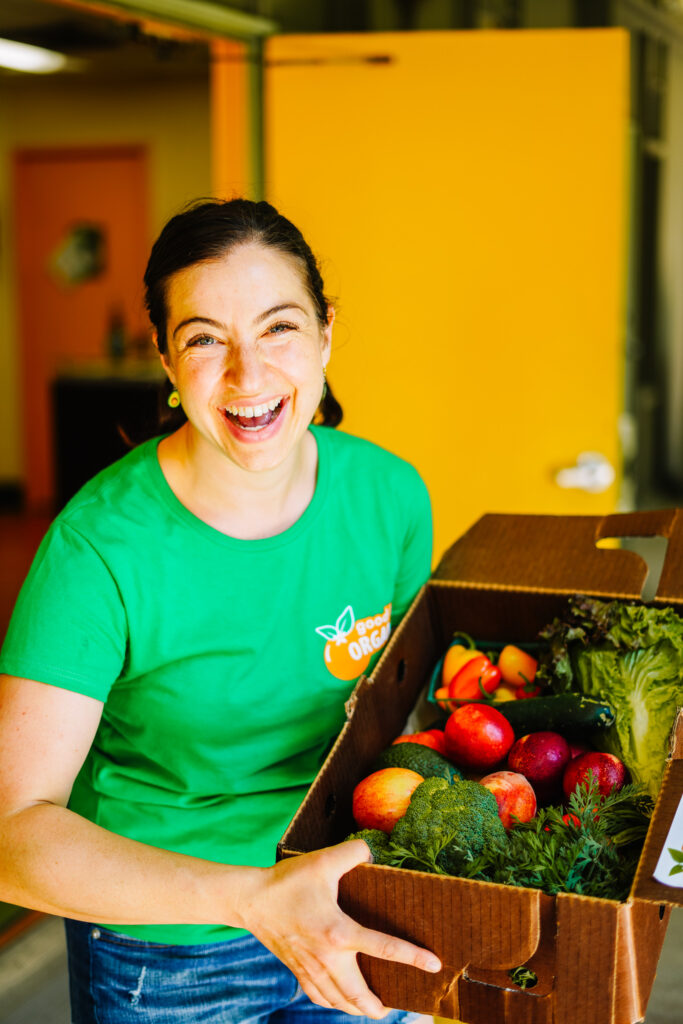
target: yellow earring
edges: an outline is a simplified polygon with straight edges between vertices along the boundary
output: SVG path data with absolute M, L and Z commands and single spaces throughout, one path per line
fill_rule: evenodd
M 178 390 L 175 387 L 170 393 L 167 399 L 167 403 L 170 408 L 175 409 L 180 405 L 180 398 Z

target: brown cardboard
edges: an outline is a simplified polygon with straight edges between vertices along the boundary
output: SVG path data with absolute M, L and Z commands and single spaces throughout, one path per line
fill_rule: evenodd
M 679 712 L 672 734 L 671 758 L 667 767 L 657 803 L 632 888 L 632 894 L 640 898 L 670 903 L 683 906 L 683 889 L 666 886 L 653 878 L 653 873 L 683 792 L 683 712 Z
M 672 905 L 683 901 L 683 891 L 654 881 L 651 875 L 683 789 L 683 715 L 679 715 L 672 743 L 672 755 L 630 897 L 625 903 L 566 894 L 550 897 L 538 891 L 373 865 L 361 865 L 340 880 L 340 906 L 359 922 L 434 950 L 444 963 L 438 976 L 361 955 L 360 964 L 369 984 L 387 1005 L 476 1024 L 629 1024 L 643 1019 Z M 448 551 L 385 650 L 371 677 L 361 679 L 348 703 L 346 723 L 320 773 L 278 847 L 280 857 L 307 852 L 338 842 L 354 829 L 350 807 L 352 788 L 367 773 L 374 758 L 398 733 L 456 627 L 483 641 L 496 639 L 529 640 L 564 607 L 568 595 L 578 592 L 604 597 L 638 598 L 647 572 L 644 562 L 630 551 L 595 548 L 596 540 L 617 536 L 667 535 L 669 543 L 656 601 L 683 604 L 683 513 L 677 510 L 603 517 L 485 516 Z M 509 980 L 508 970 L 526 964 L 539 975 L 536 987 L 522 991 Z

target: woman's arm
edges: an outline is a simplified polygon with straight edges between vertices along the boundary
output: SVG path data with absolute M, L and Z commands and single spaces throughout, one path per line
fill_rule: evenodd
M 163 851 L 120 836 L 91 823 L 66 808 L 74 780 L 92 743 L 103 710 L 101 701 L 42 683 L 3 675 L 0 685 L 0 899 L 76 919 L 130 924 L 210 921 L 209 910 L 216 914 L 219 908 L 202 905 L 203 890 L 219 866 L 186 856 Z
M 340 876 L 371 857 L 365 843 L 353 842 L 281 862 L 270 869 L 223 865 L 152 847 L 105 830 L 67 809 L 71 788 L 93 740 L 103 710 L 101 701 L 37 682 L 2 675 L 0 680 L 0 899 L 66 917 L 111 924 L 220 923 L 249 930 L 296 974 L 305 992 L 318 1004 L 373 1017 L 383 1016 L 386 1010 L 366 986 L 356 962 L 357 951 L 435 971 L 441 967 L 434 956 L 412 944 L 362 927 L 339 910 L 336 893 Z

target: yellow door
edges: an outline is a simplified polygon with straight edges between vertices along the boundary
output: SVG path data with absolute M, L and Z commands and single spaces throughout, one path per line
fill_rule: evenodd
M 338 322 L 329 379 L 345 410 L 344 429 L 372 439 L 418 466 L 433 496 L 436 556 L 484 511 L 600 514 L 615 509 L 621 472 L 617 424 L 623 405 L 623 375 L 628 128 L 628 38 L 622 30 L 508 32 L 440 32 L 274 37 L 266 45 L 265 134 L 267 196 L 300 226 L 321 259 L 328 290 L 338 298 Z

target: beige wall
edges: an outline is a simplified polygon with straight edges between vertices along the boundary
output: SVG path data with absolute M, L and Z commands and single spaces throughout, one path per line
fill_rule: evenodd
M 176 83 L 171 80 L 140 84 L 95 84 L 79 79 L 53 78 L 4 80 L 0 85 L 0 483 L 22 481 L 22 440 L 20 431 L 19 340 L 17 332 L 13 251 L 11 173 L 12 152 L 21 147 L 113 144 L 145 144 L 149 155 L 149 233 L 151 242 L 165 220 L 189 199 L 210 194 L 210 146 L 208 81 L 191 79 Z

